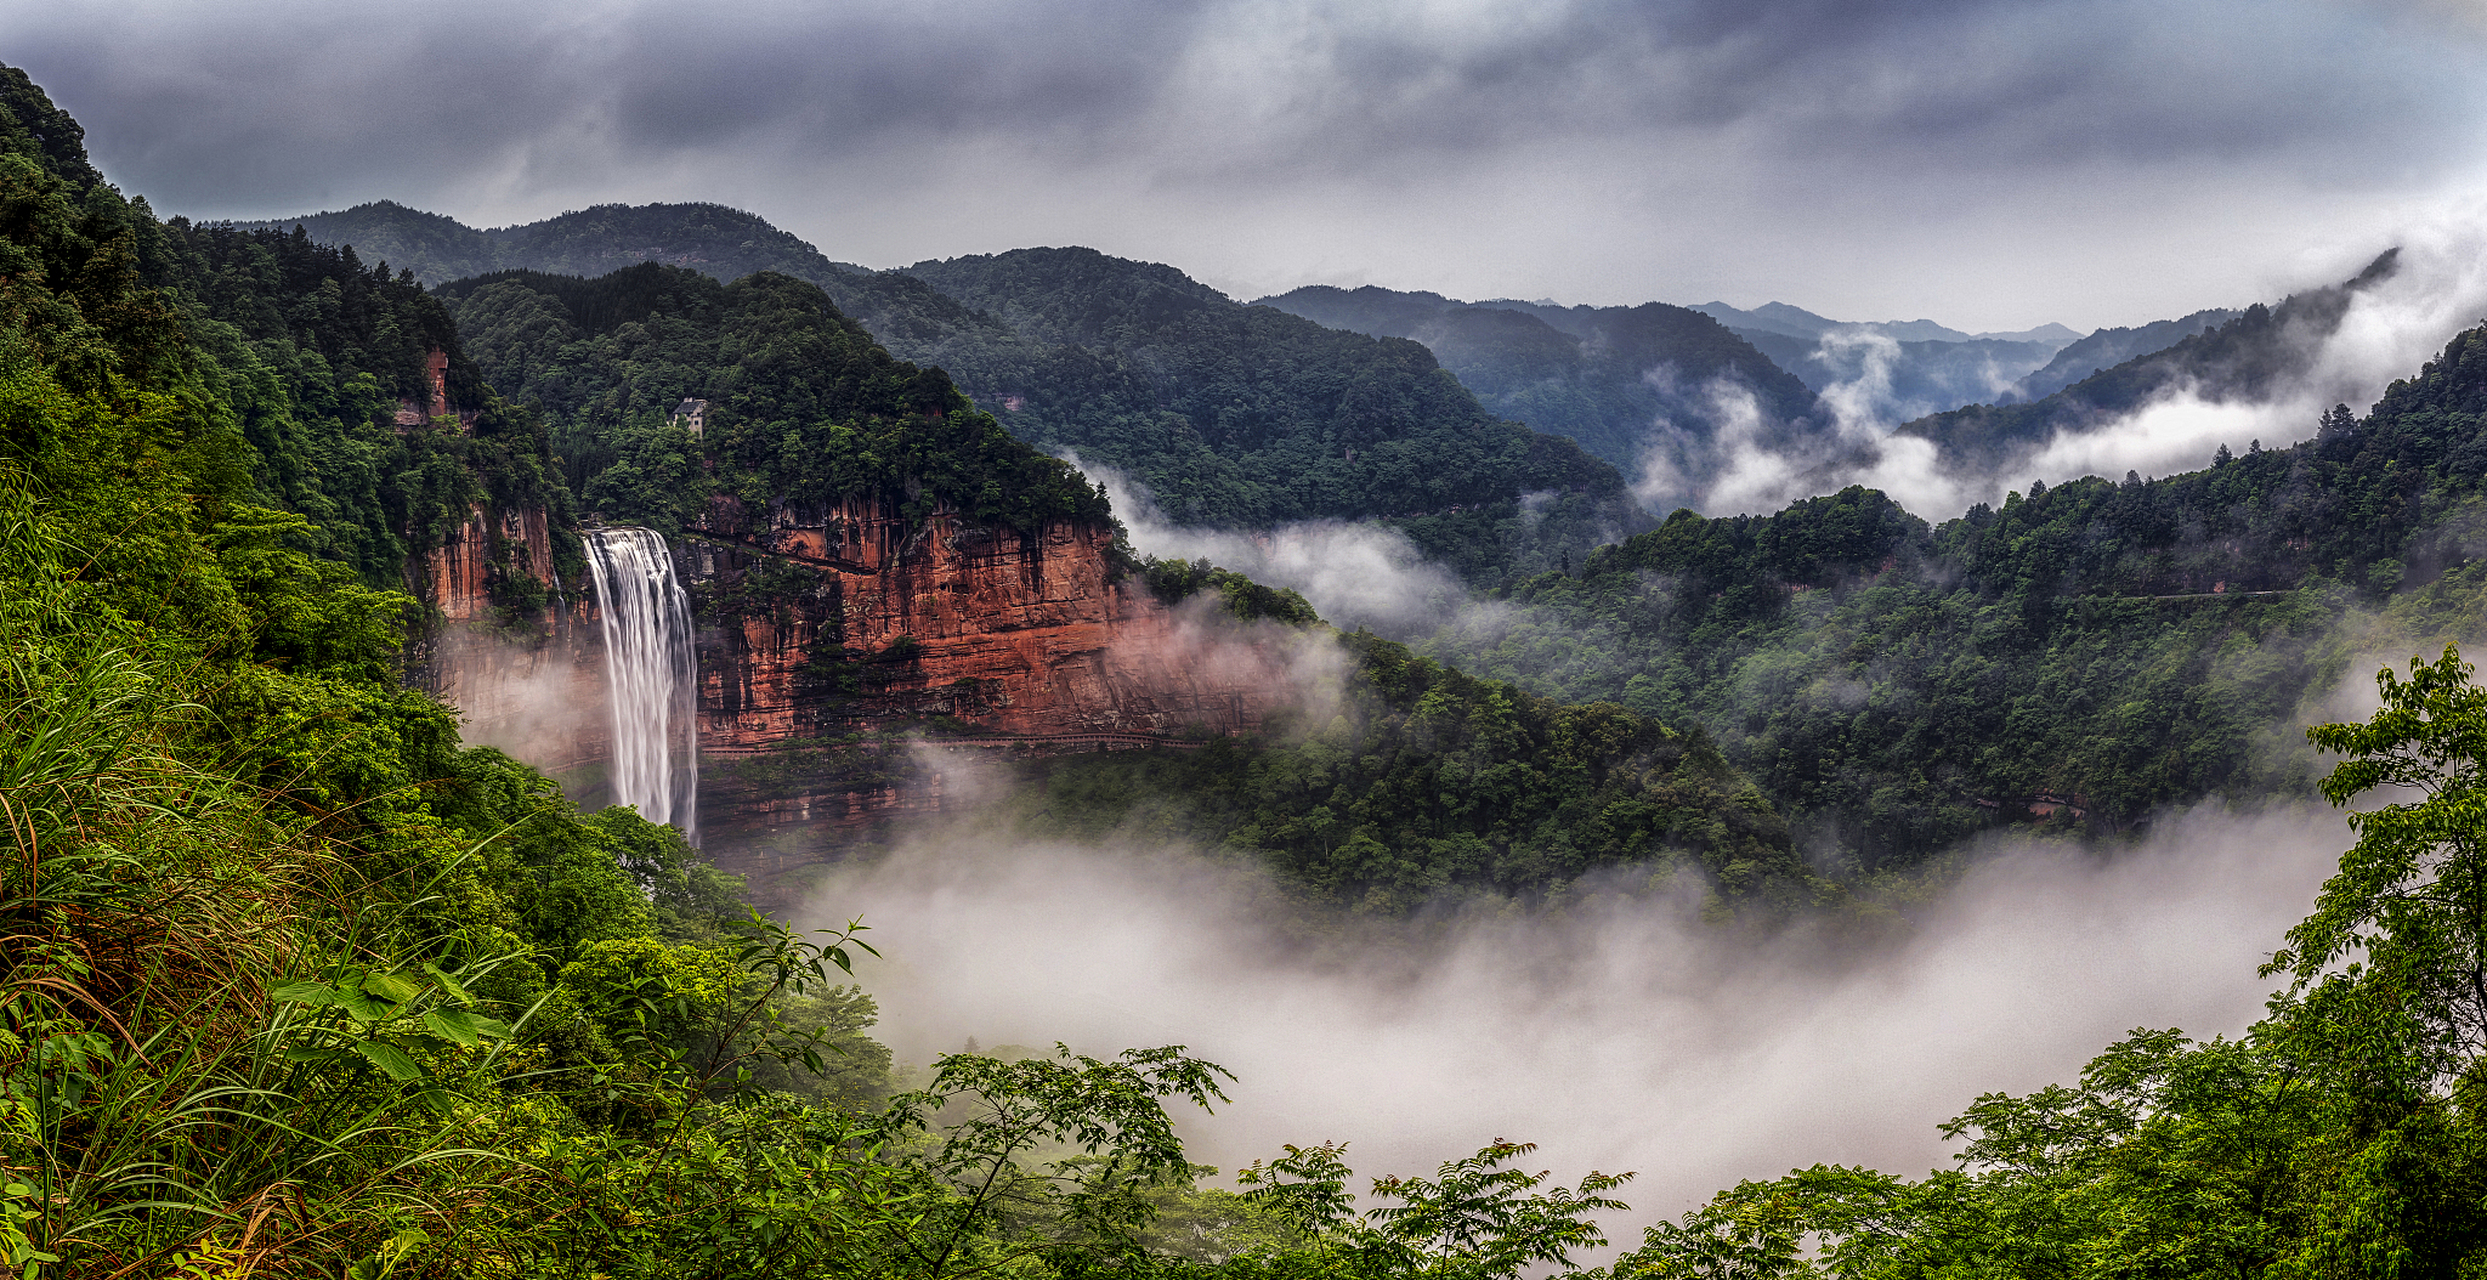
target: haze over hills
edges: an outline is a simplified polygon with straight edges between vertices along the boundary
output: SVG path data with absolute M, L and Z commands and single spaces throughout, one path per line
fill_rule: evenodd
M 2026 330 L 1966 333 L 1929 320 L 1863 322 L 1834 320 L 1785 303 L 1771 302 L 1749 310 L 1739 309 L 1717 300 L 1690 308 L 1712 316 L 1740 332 L 1756 330 L 1792 337 L 1818 339 L 1834 331 L 1868 332 L 1906 342 L 1936 342 L 1959 343 L 1980 340 L 2060 346 L 2080 338 L 2078 332 L 2052 321 Z
M 0 762 L 1 1251 L 23 1275 L 722 1276 L 1208 1280 L 1879 1275 L 2471 1276 L 2487 1258 L 2478 821 L 2487 696 L 2452 651 L 2487 619 L 2487 325 L 2460 330 L 2304 440 L 2161 476 L 2040 483 L 1935 523 L 1860 485 L 1750 515 L 1692 513 L 1472 594 L 1419 646 L 1327 626 L 1292 592 L 1130 543 L 1102 486 L 1003 426 L 1004 415 L 1146 459 L 1217 520 L 1284 520 L 1307 508 L 1465 498 L 1527 536 L 1399 511 L 1408 533 L 1512 566 L 1574 500 L 1577 535 L 1620 482 L 1570 441 L 1499 419 L 1420 345 L 1239 304 L 1172 268 L 1065 248 L 946 259 L 859 277 L 701 205 L 595 209 L 515 250 L 584 274 L 509 266 L 501 241 L 380 209 L 404 253 L 493 268 L 433 287 L 304 233 L 160 220 L 86 165 L 76 126 L 19 72 L 0 76 Z M 1699 379 L 1645 363 L 1641 381 L 1710 404 L 1709 444 L 1990 467 L 2170 402 L 2281 404 L 2369 377 L 2324 359 L 2375 335 L 2397 279 L 2389 253 L 2350 282 L 2258 307 L 2028 405 L 1955 412 L 1889 438 L 1778 411 L 1819 398 L 1697 311 L 1466 303 L 1379 291 L 1557 388 L 1588 385 L 1606 348 L 1725 352 Z M 1562 1134 L 1575 1167 L 1649 1164 L 1670 1183 L 1637 1247 L 1600 1260 L 1624 1175 L 1547 1186 L 1525 1141 L 1435 1163 L 1516 1117 Z M 1209 1179 L 1188 1105 L 1254 1116 L 1237 1195 Z M 1782 455 L 1723 457 L 1729 482 L 1821 483 Z M 1346 1136 L 1438 1175 L 1359 1180 L 1345 1164 Z M 2380 778 L 2414 785 L 2346 831 L 2307 802 L 2365 800 Z M 848 307 L 962 370 L 901 360 Z M 2447 288 L 2394 339 L 2474 310 Z M 2436 651 L 2367 694 L 2360 668 Z M 887 998 L 912 1062 L 872 1039 Z M 2305 924 L 2280 932 L 2348 841 Z
M 1262 527 L 1294 520 L 1391 518 L 1428 554 L 1481 582 L 1552 566 L 1641 525 L 1619 474 L 1569 441 L 1494 416 L 1412 344 L 1381 343 L 1237 303 L 1171 269 L 1078 250 L 1040 250 L 880 273 L 836 262 L 756 216 L 710 204 L 601 206 L 514 228 L 480 231 L 446 218 L 386 203 L 250 226 L 281 231 L 299 224 L 315 243 L 360 243 L 357 254 L 442 281 L 521 270 L 595 277 L 634 263 L 684 267 L 723 281 L 774 270 L 817 285 L 900 359 L 944 368 L 971 397 L 1024 439 L 1122 473 L 1146 488 L 1171 519 L 1231 527 Z
M 1603 308 L 1509 301 L 1470 303 L 1422 292 L 1306 286 L 1258 303 L 1335 327 L 1422 342 L 1493 410 L 1567 436 L 1636 476 L 1635 494 L 1654 511 L 1694 503 L 1720 471 L 1727 439 L 1751 440 L 1774 449 L 1805 452 L 1827 440 L 1830 415 L 1812 391 L 1745 340 L 1706 315 L 1661 303 Z
M 2132 327 L 2104 328 L 2063 346 L 2046 365 L 2032 372 L 2013 385 L 1997 403 L 2013 403 L 2039 400 L 2080 380 L 2139 357 L 2171 347 L 2182 340 L 2235 319 L 2241 313 L 2228 309 L 2204 309 L 2181 318 Z
M 2294 294 L 2275 305 L 2256 304 L 2212 326 L 2209 311 L 2141 330 L 2133 343 L 2144 346 L 2158 335 L 2198 323 L 2204 326 L 2163 349 L 2153 350 L 2080 379 L 2031 403 L 1974 405 L 1908 422 L 1900 433 L 1934 443 L 1949 466 L 1993 468 L 2035 455 L 2052 439 L 2109 422 L 2180 394 L 2206 404 L 2264 402 L 2293 387 L 2340 325 L 2356 295 L 2393 278 L 2401 251 L 2386 251 L 2345 282 Z M 2111 333 L 2098 347 L 2112 351 L 2122 339 Z

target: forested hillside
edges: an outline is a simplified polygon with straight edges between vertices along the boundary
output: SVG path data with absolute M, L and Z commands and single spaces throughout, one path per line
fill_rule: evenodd
M 592 280 L 512 270 L 461 282 L 440 291 L 472 339 L 484 376 L 551 415 L 567 478 L 589 510 L 675 534 L 722 491 L 764 508 L 772 498 L 820 503 L 848 494 L 917 485 L 919 505 L 946 499 L 974 519 L 1034 531 L 1047 519 L 1109 520 L 1103 495 L 1060 461 L 1035 454 L 966 401 L 942 371 L 897 362 L 811 284 L 767 271 L 726 284 L 697 271 L 649 263 Z M 682 399 L 709 401 L 703 435 L 672 417 Z
M 2366 644 L 2400 646 L 2471 631 L 2487 580 L 2472 552 L 2486 523 L 2487 331 L 2461 335 L 2419 377 L 2396 383 L 2365 419 L 2336 407 L 2306 444 L 2221 458 L 2210 469 L 2151 482 L 2092 478 L 2021 494 L 1933 528 L 1862 488 L 1797 504 L 1776 516 L 1709 520 L 1681 512 L 1660 529 L 1599 552 L 1575 576 L 1541 575 L 1507 594 L 1520 608 L 1509 620 L 1437 636 L 1421 648 L 1449 662 L 1563 699 L 1611 698 L 1670 723 L 1702 723 L 1814 842 L 1869 866 L 1921 856 L 1990 823 L 2047 811 L 2103 831 L 2128 828 L 2165 804 L 2304 793 L 2305 765 L 2285 749 L 2290 719 Z
M 2256 304 L 2223 323 L 2081 379 L 2031 403 L 1978 404 L 1908 422 L 1899 430 L 1935 442 L 1948 464 L 1991 469 L 2040 446 L 2055 432 L 2080 429 L 2129 412 L 2180 388 L 2213 403 L 2265 401 L 2306 368 L 2312 355 L 2338 326 L 2356 292 L 2389 277 L 2396 269 L 2398 250 L 2385 252 L 2347 282 L 2290 296 L 2276 305 Z
M 1245 307 L 1169 268 L 1066 248 L 918 263 L 905 272 L 1005 325 L 1016 341 L 950 352 L 956 374 L 1027 437 L 1124 470 L 1149 486 L 1169 515 L 1182 521 L 1247 528 L 1322 516 L 1445 516 L 1410 527 L 1424 549 L 1476 576 L 1494 576 L 1580 553 L 1633 518 L 1617 472 L 1571 443 L 1491 414 L 1420 346 L 1330 329 L 1265 308 Z M 1538 491 L 1554 495 L 1533 521 L 1522 521 L 1516 499 Z
M 428 284 L 511 270 L 596 277 L 638 262 L 682 267 L 728 282 L 764 270 L 811 282 L 898 358 L 942 370 L 1019 438 L 1131 475 L 1178 521 L 1245 529 L 1304 519 L 1398 518 L 1423 549 L 1481 583 L 1553 566 L 1640 525 L 1618 473 L 1568 441 L 1487 413 L 1421 349 L 1393 346 L 1243 307 L 1165 267 L 1119 260 L 1085 250 L 1033 251 L 876 273 L 836 262 L 755 216 L 711 205 L 602 206 L 519 227 L 483 231 L 385 202 L 252 226 L 288 230 L 298 223 L 320 243 L 361 243 L 364 258 L 395 253 Z
M 365 259 L 385 260 L 429 287 L 498 270 L 522 268 L 563 275 L 600 276 L 644 261 L 690 267 L 727 282 L 764 269 L 810 280 L 867 274 L 866 268 L 829 261 L 811 245 L 751 214 L 714 204 L 603 205 L 512 228 L 476 229 L 446 217 L 382 200 L 340 211 L 235 225 L 237 230 L 285 232 L 299 225 L 319 244 L 355 246 Z
M 1996 403 L 2026 402 L 2041 399 L 2104 370 L 2162 351 L 2183 340 L 2236 319 L 2240 313 L 2229 309 L 2205 309 L 2180 318 L 2131 327 L 2102 328 L 2059 349 L 2046 365 L 2022 377 Z
M 1655 450 L 1695 484 L 1712 474 L 1705 446 L 1732 412 L 1717 400 L 1722 385 L 1750 393 L 1759 411 L 1762 442 L 1792 448 L 1829 423 L 1813 392 L 1745 340 L 1700 312 L 1653 302 L 1636 307 L 1566 307 L 1508 301 L 1470 304 L 1429 293 L 1309 285 L 1259 303 L 1340 329 L 1421 342 L 1494 412 L 1576 440 L 1589 451 L 1637 474 Z
M 519 329 L 572 328 L 518 367 L 545 392 L 517 410 L 478 378 L 438 297 L 301 235 L 163 223 L 95 178 L 66 119 L 15 71 L 0 74 L 0 749 L 0 1234 L 0 1255 L 20 1277 L 245 1274 L 449 1276 L 1089 1275 L 1391 1274 L 1499 1255 L 1553 1261 L 1601 1236 L 1585 1217 L 1614 1178 L 1541 1194 L 1507 1143 L 1392 1193 L 1406 1207 L 1494 1205 L 1491 1230 L 1447 1233 L 1337 1204 L 1335 1148 L 1293 1152 L 1258 1173 L 1259 1199 L 1197 1188 L 1167 1108 L 1220 1102 L 1221 1071 L 1172 1047 L 1100 1057 L 951 1055 L 903 1079 L 867 1034 L 877 1010 L 846 975 L 874 954 L 853 928 L 803 936 L 751 915 L 678 833 L 618 808 L 584 814 L 539 773 L 497 752 L 460 746 L 455 712 L 402 681 L 414 601 L 389 587 L 440 521 L 492 500 L 567 501 L 536 399 L 587 422 L 622 421 L 677 389 L 600 341 L 694 362 L 732 412 L 712 443 L 718 482 L 803 492 L 912 480 L 1008 521 L 1027 503 L 1096 503 L 1096 493 L 977 414 L 941 375 L 890 359 L 805 283 L 761 273 L 731 286 L 654 265 L 603 283 L 503 278 L 501 316 Z M 1787 864 L 1766 804 L 1697 744 L 1613 709 L 1510 708 L 1508 692 L 1418 664 L 1426 675 L 1370 694 L 1391 709 L 1425 688 L 1457 691 L 1415 711 L 1486 708 L 1478 732 L 1507 758 L 1511 729 L 1572 735 L 1571 762 L 1612 778 L 1609 855 L 1644 859 L 1675 846 Z M 1161 566 L 1168 591 L 1250 587 Z
M 2309 735 L 2341 760 L 2319 794 L 2367 807 L 2339 875 L 2273 957 L 2270 1017 L 2233 1042 L 2138 1030 L 2067 1086 L 1979 1097 L 1949 1125 L 1963 1167 L 1917 1178 L 1826 1165 L 1740 1186 L 1585 1272 L 1628 1174 L 1553 1183 L 1506 1140 L 1422 1176 L 1355 1180 L 1339 1142 L 1289 1148 L 1212 1190 L 1176 1132 L 1230 1077 L 1176 1045 L 1103 1056 L 963 1052 L 910 1072 L 868 1037 L 879 1011 L 849 978 L 877 956 L 857 924 L 803 936 L 753 915 L 678 832 L 617 808 L 584 814 L 523 763 L 459 744 L 453 711 L 406 685 L 406 562 L 478 505 L 539 503 L 571 530 L 573 474 L 589 502 L 662 525 L 705 485 L 763 497 L 910 485 L 995 521 L 1108 518 L 1095 490 L 981 413 L 944 373 L 893 357 L 814 284 L 763 269 L 730 282 L 651 260 L 595 277 L 507 270 L 444 293 L 312 236 L 167 222 L 100 182 L 73 122 L 19 72 L 0 67 L 0 1046 L 0 1256 L 16 1276 L 672 1277 L 1317 1277 L 2468 1276 L 2487 1247 L 2478 1107 L 2485 692 L 2453 651 L 2382 680 L 2380 714 Z M 1550 898 L 1599 867 L 1700 879 L 1717 917 L 1757 924 L 1848 900 L 1854 873 L 1913 859 L 2007 815 L 2124 830 L 2160 803 L 2307 789 L 2294 714 L 2364 646 L 2475 629 L 2487 575 L 2471 554 L 2487 521 L 2487 330 L 2472 331 L 2361 417 L 2336 408 L 2309 442 L 2158 481 L 2082 479 L 1931 527 L 1862 489 L 1759 517 L 1669 522 L 1506 592 L 1507 617 L 1430 643 L 1516 677 L 1507 685 L 1367 636 L 1345 637 L 1348 682 L 1331 721 L 1195 751 L 1040 761 L 1022 818 L 1068 834 L 1164 834 L 1268 860 L 1313 908 L 1395 913 L 1448 897 Z M 1071 256 L 959 267 L 979 312 L 934 292 L 892 292 L 991 338 L 1118 353 L 1144 374 L 1164 341 L 1260 332 L 1179 276 L 1155 276 L 1144 313 L 1045 307 L 1099 265 Z M 1402 344 L 1311 337 L 1309 365 L 1446 396 L 1453 421 L 1495 425 Z M 1207 593 L 1265 625 L 1314 626 L 1301 602 L 1200 565 L 1131 565 L 1166 600 Z M 2201 336 L 2190 359 L 2261 377 L 2277 312 Z M 699 438 L 664 420 L 682 395 L 719 411 Z M 1199 405 L 1231 443 L 1262 420 Z

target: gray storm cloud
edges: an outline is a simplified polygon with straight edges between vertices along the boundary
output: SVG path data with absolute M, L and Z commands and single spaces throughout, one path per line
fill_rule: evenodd
M 0 20 L 9 55 L 83 119 L 105 171 L 170 212 L 264 217 L 385 197 L 494 224 L 600 201 L 716 199 L 756 209 L 846 260 L 894 262 L 1037 243 L 1084 243 L 1266 290 L 1315 279 L 1599 301 L 1776 293 L 1853 314 L 1936 313 L 1973 327 L 2130 322 L 2258 282 L 2268 257 L 2373 221 L 2379 202 L 2431 199 L 2476 179 L 2479 28 L 2435 8 L 2288 0 L 1846 3 L 1237 0 L 1079 5 L 1016 0 L 826 6 L 575 5 L 102 5 L 17 6 Z M 2150 263 L 2110 281 L 2101 263 Z
M 815 899 L 822 920 L 862 913 L 890 960 L 866 976 L 890 1015 L 881 1032 L 905 1060 L 923 1061 L 966 1043 L 1069 1044 L 1085 1052 L 1176 1042 L 1237 1072 L 1233 1107 L 1189 1125 L 1196 1158 L 1228 1169 L 1292 1143 L 1344 1138 L 1363 1173 L 1424 1171 L 1496 1137 L 1542 1142 L 1536 1162 L 1562 1172 L 1633 1168 L 1635 1217 L 1677 1213 L 1717 1189 L 1821 1159 L 1921 1174 L 1949 1157 L 1934 1127 L 1987 1089 L 2022 1091 L 2073 1076 L 2090 1056 L 2134 1026 L 2180 1026 L 2195 1034 L 2236 1033 L 2259 1015 L 2268 985 L 2254 970 L 2305 908 L 2349 836 L 2332 814 L 2287 809 L 2247 818 L 2202 811 L 2170 822 L 2140 847 L 2105 858 L 2061 847 L 1990 844 L 1902 939 L 1857 948 L 1805 935 L 1755 941 L 1701 925 L 1688 887 L 1588 896 L 1553 914 L 1473 915 L 1411 940 L 1345 934 L 1313 945 L 1270 920 L 1271 885 L 1256 871 L 1163 850 L 1103 850 L 1025 841 L 992 831 L 927 833 L 876 866 L 842 870 Z

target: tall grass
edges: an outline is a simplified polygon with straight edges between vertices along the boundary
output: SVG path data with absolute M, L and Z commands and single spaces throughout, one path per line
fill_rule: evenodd
M 100 603 L 24 485 L 0 476 L 0 914 L 0 1193 L 9 1196 L 0 1243 L 12 1271 L 104 1276 L 206 1265 L 266 1273 L 370 1250 L 365 1237 L 423 1206 L 376 1204 L 384 1183 L 438 1125 L 409 1089 L 382 1072 L 340 1070 L 317 1050 L 318 1019 L 269 995 L 275 979 L 332 964 L 354 941 L 335 924 L 344 862 L 221 759 L 217 727 L 192 695 L 196 670 Z

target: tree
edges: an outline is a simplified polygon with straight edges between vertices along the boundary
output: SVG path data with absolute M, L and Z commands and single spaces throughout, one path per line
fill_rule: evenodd
M 2304 1003 L 2295 1023 L 2318 1032 L 2326 1055 L 2348 1055 L 2364 1071 L 2390 1071 L 2405 1088 L 2425 1089 L 2467 1072 L 2487 1043 L 2487 698 L 2452 645 L 2432 664 L 2413 658 L 2405 680 L 2388 668 L 2377 674 L 2383 705 L 2369 722 L 2314 726 L 2306 732 L 2316 747 L 2349 755 L 2320 785 L 2325 798 L 2342 807 L 2382 787 L 2392 802 L 2347 817 L 2359 839 L 2265 971 L 2292 977 L 2292 995 Z

